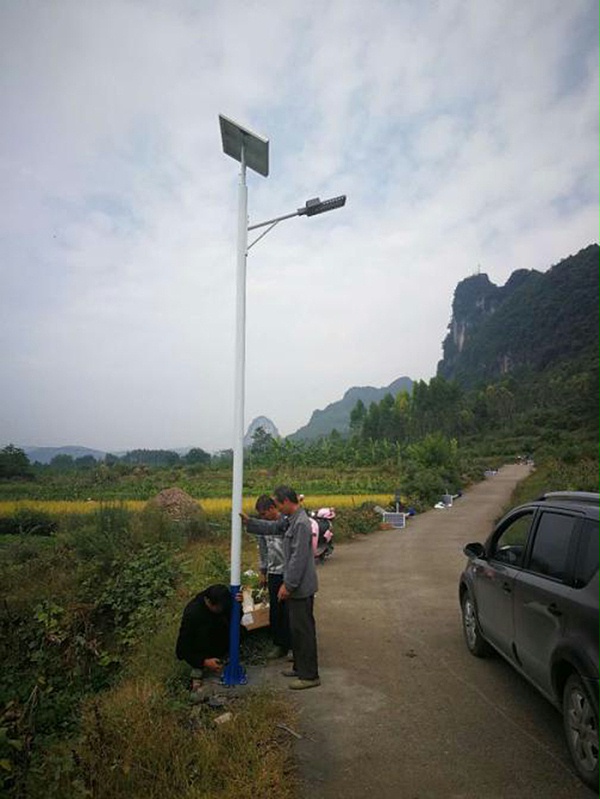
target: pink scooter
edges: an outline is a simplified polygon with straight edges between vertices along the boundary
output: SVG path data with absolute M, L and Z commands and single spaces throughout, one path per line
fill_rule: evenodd
M 334 548 L 333 541 L 333 533 L 331 520 L 335 518 L 335 509 L 332 507 L 324 507 L 308 514 L 311 522 L 313 536 L 312 541 L 314 557 L 318 562 L 322 563 L 332 555 Z

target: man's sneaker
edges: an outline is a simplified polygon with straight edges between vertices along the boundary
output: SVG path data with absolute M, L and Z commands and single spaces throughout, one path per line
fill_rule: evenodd
M 298 677 L 298 674 L 296 670 L 292 669 L 288 669 L 281 672 L 282 676 L 290 678 L 294 678 Z
M 321 682 L 319 678 L 311 679 L 302 679 L 298 678 L 289 683 L 288 688 L 295 690 L 302 690 L 306 689 L 320 686 Z
M 267 652 L 266 656 L 267 660 L 273 660 L 278 659 L 284 657 L 288 652 L 279 646 L 275 646 Z

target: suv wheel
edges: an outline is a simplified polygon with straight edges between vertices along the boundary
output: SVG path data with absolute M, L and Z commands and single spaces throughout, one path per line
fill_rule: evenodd
M 485 657 L 491 653 L 491 647 L 483 637 L 480 629 L 475 606 L 472 596 L 469 590 L 465 590 L 461 601 L 463 629 L 466 644 L 470 652 L 477 657 Z
M 563 696 L 563 719 L 566 738 L 571 755 L 578 773 L 587 784 L 594 789 L 598 789 L 598 715 L 585 684 L 578 674 L 572 674 L 567 681 Z

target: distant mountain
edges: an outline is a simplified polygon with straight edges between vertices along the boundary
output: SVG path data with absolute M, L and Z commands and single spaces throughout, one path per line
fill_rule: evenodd
M 438 363 L 437 375 L 449 379 L 454 379 L 466 388 L 507 377 L 533 373 L 537 374 L 563 363 L 572 365 L 581 360 L 586 363 L 598 362 L 599 246 L 594 244 L 563 260 L 544 273 L 523 269 L 515 271 L 503 287 L 498 287 L 484 274 L 475 275 L 460 282 L 455 290 L 449 331 L 443 343 L 443 359 Z
M 21 448 L 25 453 L 31 463 L 49 464 L 53 458 L 59 455 L 70 455 L 73 459 L 90 456 L 101 462 L 108 453 L 80 446 L 65 446 L 61 447 L 23 447 Z
M 341 400 L 332 403 L 322 410 L 314 410 L 308 424 L 287 437 L 293 440 L 309 440 L 328 435 L 335 429 L 342 434 L 349 433 L 350 415 L 357 402 L 361 399 L 367 409 L 372 402 L 380 402 L 387 393 L 394 396 L 403 391 L 412 392 L 413 381 L 408 377 L 400 377 L 392 382 L 389 386 L 377 388 L 370 386 L 348 388 Z
M 250 424 L 244 437 L 243 447 L 248 448 L 252 446 L 255 433 L 261 427 L 264 431 L 264 432 L 277 439 L 281 437 L 278 430 L 274 423 L 268 418 L 264 416 L 258 416 Z

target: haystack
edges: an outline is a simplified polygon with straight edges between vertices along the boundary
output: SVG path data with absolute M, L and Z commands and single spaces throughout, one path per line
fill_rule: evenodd
M 146 503 L 145 510 L 160 514 L 178 527 L 185 529 L 189 537 L 195 538 L 207 532 L 208 528 L 205 514 L 199 502 L 180 488 L 172 487 L 161 491 Z

